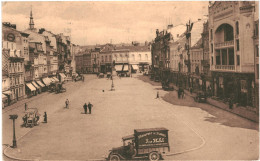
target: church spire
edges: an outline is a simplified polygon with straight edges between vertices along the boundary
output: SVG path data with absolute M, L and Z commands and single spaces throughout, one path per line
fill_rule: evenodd
M 31 6 L 30 19 L 29 27 L 31 30 L 34 29 L 34 24 L 32 12 L 32 8 Z

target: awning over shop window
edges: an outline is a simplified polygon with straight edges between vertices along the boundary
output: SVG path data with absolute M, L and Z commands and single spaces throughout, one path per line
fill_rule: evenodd
M 27 83 L 26 86 L 32 91 L 36 91 L 36 89 L 31 83 Z
M 40 87 L 33 81 L 32 83 L 35 88 L 36 86 L 36 89 L 40 89 Z
M 59 74 L 62 78 L 66 78 L 66 75 L 63 73 L 59 73 Z
M 122 71 L 123 67 L 123 65 L 115 65 L 116 72 L 117 71 Z
M 7 99 L 7 96 L 4 94 L 2 94 L 2 100 Z
M 138 65 L 132 65 L 132 67 L 134 70 L 138 70 L 139 69 Z
M 57 82 L 59 82 L 59 80 L 55 77 L 51 77 Z
M 45 86 L 41 81 L 37 81 L 37 84 L 42 87 L 46 87 Z
M 51 82 L 52 81 L 48 78 L 44 78 L 42 79 L 44 84 L 47 86 L 49 86 Z
M 128 71 L 129 69 L 128 70 L 128 65 L 124 65 L 123 71 Z
M 4 91 L 3 93 L 7 95 L 11 95 L 13 93 L 10 91 Z
M 52 78 L 48 78 L 52 81 L 51 82 L 55 83 L 56 81 L 56 80 Z

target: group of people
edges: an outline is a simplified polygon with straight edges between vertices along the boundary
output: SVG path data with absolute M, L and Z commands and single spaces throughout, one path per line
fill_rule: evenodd
M 87 115 L 87 112 L 88 110 L 90 115 L 91 113 L 91 111 L 93 106 L 89 101 L 88 105 L 86 102 L 83 106 L 85 115 L 86 113 Z M 64 108 L 69 108 L 69 101 L 67 98 L 65 102 L 66 107 Z
M 86 102 L 83 106 L 85 114 L 87 114 L 87 110 L 89 110 L 89 114 L 91 114 L 91 112 L 93 105 L 89 102 L 87 106 Z

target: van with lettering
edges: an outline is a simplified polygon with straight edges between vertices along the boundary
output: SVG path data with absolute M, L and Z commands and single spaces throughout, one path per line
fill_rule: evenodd
M 111 149 L 109 154 L 107 160 L 113 161 L 128 160 L 137 160 L 148 159 L 151 161 L 156 161 L 162 159 L 163 159 L 162 154 L 166 154 L 165 153 L 170 151 L 169 141 L 168 136 L 168 129 L 164 128 L 153 128 L 149 129 L 138 129 L 134 130 L 134 134 L 122 138 L 123 144 L 123 146 Z

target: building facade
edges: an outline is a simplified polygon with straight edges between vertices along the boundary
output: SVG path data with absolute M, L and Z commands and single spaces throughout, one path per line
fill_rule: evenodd
M 254 12 L 259 9 L 255 7 L 255 1 L 237 1 L 235 2 L 216 2 L 211 4 L 209 8 L 209 41 L 211 60 L 210 70 L 212 71 L 212 82 L 213 86 L 212 91 L 214 96 L 224 100 L 232 99 L 237 105 L 255 107 L 253 86 L 255 81 L 254 74 L 254 42 L 253 38 L 254 28 Z

